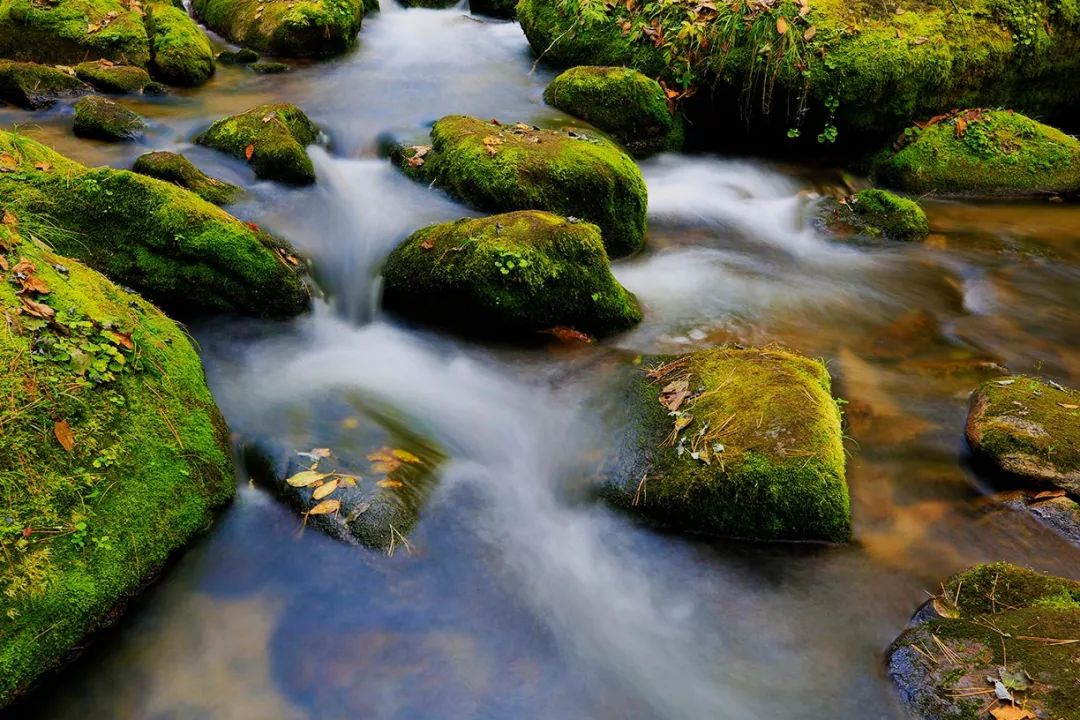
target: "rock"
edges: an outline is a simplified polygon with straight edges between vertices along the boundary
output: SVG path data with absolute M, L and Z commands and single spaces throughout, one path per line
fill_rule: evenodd
M 113 141 L 130 140 L 140 135 L 146 124 L 138 114 L 107 98 L 95 95 L 81 99 L 75 105 L 74 123 L 73 127 L 75 135 L 82 138 L 89 138 Z
M 241 48 L 234 51 L 222 51 L 217 56 L 218 62 L 235 65 L 242 65 L 254 63 L 259 60 L 259 55 L 255 51 L 245 48 Z
M 27 236 L 36 230 L 32 217 L 10 207 L 6 190 L 0 193 L 0 209 L 14 216 L 0 225 L 0 240 L 7 267 L 21 266 L 21 278 L 35 278 L 34 289 L 17 294 L 26 281 L 11 273 L 0 286 L 0 301 L 8 330 L 0 335 L 0 354 L 5 370 L 0 385 L 5 401 L 0 413 L 0 490 L 6 498 L 0 521 L 0 546 L 5 562 L 0 593 L 0 708 L 28 690 L 43 674 L 80 654 L 95 631 L 116 621 L 129 601 L 153 580 L 169 559 L 209 525 L 216 509 L 232 497 L 235 486 L 228 432 L 207 388 L 200 361 L 185 330 L 139 296 L 127 292 L 75 260 L 51 253 Z
M 208 27 L 234 42 L 267 54 L 288 57 L 313 57 L 339 55 L 355 46 L 366 5 L 360 0 L 267 0 L 263 3 L 252 0 L 193 0 L 193 9 Z
M 1047 575 L 1004 563 L 976 566 L 949 579 L 941 594 L 928 602 L 889 650 L 888 671 L 906 708 L 915 720 L 980 720 L 991 717 L 988 707 L 1005 709 L 1014 705 L 1006 699 L 993 702 L 995 689 L 1005 692 L 1029 714 L 993 715 L 1028 720 L 1073 717 L 1080 704 L 1080 670 L 1076 644 L 1067 641 L 1080 637 L 1080 582 Z
M 1064 387 L 1045 379 L 1015 375 L 988 381 L 979 386 L 972 395 L 966 426 L 966 436 L 973 453 L 1002 471 L 1034 483 L 1060 488 L 1080 498 L 1080 391 Z
M 1080 191 L 1080 141 L 1057 130 L 1010 111 L 969 110 L 951 115 L 921 130 L 917 127 L 908 130 L 898 143 L 899 149 L 890 148 L 880 153 L 874 160 L 873 173 L 878 180 L 886 185 L 917 193 L 935 193 L 941 195 L 1018 195 Z
M 0 60 L 0 99 L 21 108 L 35 110 L 51 107 L 59 98 L 78 96 L 92 92 L 92 88 L 77 78 L 52 67 L 30 63 Z
M 580 66 L 570 69 L 557 76 L 545 90 L 544 99 L 550 105 L 585 120 L 613 137 L 636 157 L 643 157 L 654 153 L 679 149 L 682 144 L 683 129 L 681 117 L 671 114 L 663 88 L 654 80 L 632 69 L 617 67 Z
M 469 0 L 470 13 L 511 20 L 515 18 L 516 14 L 516 10 L 517 0 Z
M 407 7 L 442 9 L 453 7 L 461 0 L 399 0 L 401 4 Z
M 852 531 L 839 408 L 830 391 L 830 377 L 823 363 L 781 349 L 714 348 L 674 358 L 660 358 L 635 371 L 632 397 L 627 404 L 631 432 L 626 446 L 618 453 L 602 493 L 612 504 L 681 531 L 759 540 L 847 541 Z
M 279 74 L 289 71 L 290 68 L 287 64 L 279 62 L 257 62 L 249 65 L 250 69 L 255 72 L 261 74 Z
M 29 138 L 0 131 L 0 151 L 15 159 L 13 172 L 0 173 L 0 195 L 32 225 L 33 235 L 59 251 L 76 257 L 118 282 L 134 289 L 173 313 L 227 312 L 266 317 L 294 316 L 307 308 L 311 299 L 300 275 L 302 267 L 285 244 L 253 226 L 248 226 L 183 188 L 127 171 L 108 168 L 87 169 Z
M 432 182 L 460 200 L 485 211 L 543 210 L 588 221 L 599 226 L 607 252 L 612 258 L 628 255 L 642 248 L 646 224 L 647 190 L 639 169 L 631 158 L 609 140 L 574 131 L 539 130 L 523 124 L 508 125 L 462 116 L 448 116 L 438 120 L 431 131 L 432 145 L 406 148 L 395 153 L 394 159 L 408 175 L 426 182 Z
M 298 185 L 315 183 L 314 167 L 304 148 L 316 141 L 318 129 L 298 107 L 288 104 L 263 104 L 239 114 L 217 121 L 195 139 L 196 143 L 216 149 L 247 161 L 258 177 Z M 249 147 L 252 154 L 247 158 Z
M 184 86 L 196 86 L 205 83 L 214 73 L 214 52 L 207 36 L 182 8 L 162 2 L 148 4 L 146 15 L 146 25 L 151 56 L 149 66 L 154 76 L 170 84 Z
M 458 328 L 470 334 L 521 337 L 558 327 L 568 327 L 592 335 L 607 335 L 629 328 L 642 320 L 636 299 L 613 278 L 597 227 L 589 223 L 575 222 L 541 211 L 521 211 L 430 226 L 414 233 L 388 256 L 383 271 L 385 308 L 414 320 Z
M 139 157 L 132 168 L 133 172 L 175 184 L 192 192 L 207 201 L 219 206 L 232 204 L 243 191 L 240 187 L 206 175 L 185 157 L 177 153 L 160 151 L 147 153 Z
M 929 224 L 925 213 L 916 201 L 879 189 L 866 189 L 840 201 L 826 201 L 822 206 L 825 225 L 835 230 L 901 241 L 925 240 L 929 233 Z
M 138 93 L 153 82 L 145 69 L 139 67 L 115 64 L 108 61 L 92 61 L 81 63 L 75 67 L 76 76 L 80 79 L 102 92 L 118 94 L 127 94 Z

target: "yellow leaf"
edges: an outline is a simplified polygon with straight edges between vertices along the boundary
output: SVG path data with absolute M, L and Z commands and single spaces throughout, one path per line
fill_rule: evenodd
M 342 419 L 340 424 L 343 429 L 355 429 L 359 427 L 359 419 L 355 417 L 349 417 Z
M 356 476 L 350 475 L 340 475 L 338 477 L 339 485 L 346 487 L 356 487 L 359 479 L 361 479 Z
M 817 30 L 816 26 L 812 25 L 803 33 L 803 39 L 808 42 L 812 40 L 816 35 Z
M 788 31 L 789 27 L 788 23 L 784 17 L 778 17 L 776 24 L 776 28 L 778 33 L 782 35 Z
M 19 161 L 11 153 L 4 152 L 0 154 L 0 172 L 10 172 L 16 170 L 19 165 Z
M 392 455 L 399 460 L 407 463 L 418 464 L 422 462 L 419 457 L 403 449 L 392 449 Z
M 377 484 L 379 487 L 386 488 L 398 488 L 403 486 L 403 483 L 400 481 L 388 478 L 383 479 L 378 481 Z
M 340 501 L 336 499 L 328 499 L 320 502 L 311 508 L 307 513 L 309 515 L 320 515 L 336 513 L 341 509 Z
M 69 452 L 73 449 L 75 442 L 70 426 L 66 420 L 60 420 L 54 424 L 54 433 L 57 439 L 65 451 Z
M 336 478 L 321 485 L 314 490 L 312 497 L 315 500 L 320 500 L 330 495 L 338 488 L 339 480 Z
M 1059 402 L 1058 405 L 1063 408 L 1069 410 L 1078 409 L 1079 405 L 1073 404 L 1063 403 Z
M 321 481 L 329 475 L 329 473 L 322 473 L 312 470 L 305 470 L 290 477 L 286 480 L 287 484 L 293 487 L 307 487 Z
M 1001 705 L 1001 706 L 991 709 L 990 713 L 995 720 L 1037 720 L 1037 717 L 1031 711 L 1011 705 Z

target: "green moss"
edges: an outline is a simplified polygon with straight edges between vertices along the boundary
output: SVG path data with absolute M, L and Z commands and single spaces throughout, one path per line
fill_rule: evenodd
M 850 501 L 846 482 L 839 410 L 830 393 L 830 377 L 822 363 L 783 350 L 716 348 L 673 359 L 663 358 L 650 371 L 639 371 L 633 405 L 638 428 L 636 455 L 643 459 L 626 470 L 607 491 L 610 500 L 628 509 L 685 531 L 764 540 L 846 541 L 851 533 Z M 690 394 L 670 414 L 671 398 L 681 389 Z M 657 400 L 662 394 L 670 402 L 667 408 Z
M 639 169 L 630 157 L 608 140 L 565 131 L 539 130 L 523 125 L 496 124 L 464 116 L 448 116 L 439 120 L 431 130 L 432 146 L 421 159 L 414 158 L 417 148 L 406 149 L 397 160 L 409 175 L 436 184 L 460 200 L 485 211 L 506 211 L 536 209 L 586 220 L 599 226 L 607 252 L 612 258 L 631 254 L 642 247 L 646 225 L 647 190 Z
M 98 90 L 103 92 L 121 94 L 140 93 L 151 81 L 149 74 L 142 68 L 133 66 L 117 65 L 108 61 L 94 61 L 81 63 L 75 67 L 76 77 L 93 86 Z
M 917 202 L 880 189 L 866 189 L 838 203 L 826 204 L 826 212 L 832 215 L 825 220 L 830 225 L 841 224 L 861 233 L 904 241 L 921 240 L 929 234 L 928 218 Z
M 34 0 L 0 0 L 0 57 L 48 63 L 74 64 L 91 59 L 105 58 L 119 63 L 145 67 L 151 58 L 142 14 L 119 0 L 59 0 L 45 4 Z
M 627 328 L 641 321 L 641 313 L 633 296 L 618 284 L 610 272 L 607 257 L 596 226 L 537 211 L 523 211 L 432 226 L 417 231 L 390 254 L 383 269 L 385 307 L 415 320 L 455 327 L 475 335 L 507 335 L 519 337 L 558 327 L 571 327 L 588 334 L 607 335 Z
M 75 77 L 51 67 L 32 63 L 16 62 L 0 60 L 0 100 L 7 102 L 26 109 L 39 109 L 49 107 L 55 103 L 57 98 L 74 96 L 90 92 L 91 88 L 85 83 Z
M 223 51 L 216 56 L 218 61 L 225 64 L 242 65 L 254 63 L 259 60 L 259 55 L 254 51 L 246 48 L 242 48 L 234 51 Z
M 300 185 L 315 183 L 314 167 L 304 148 L 316 140 L 318 129 L 298 107 L 287 104 L 266 104 L 218 121 L 196 138 L 195 142 L 247 160 L 258 177 Z M 250 146 L 251 158 L 246 157 Z
M 188 15 L 185 11 L 170 4 L 158 2 L 147 5 L 146 23 L 149 39 L 151 56 L 149 67 L 155 77 L 170 84 L 185 86 L 196 86 L 205 83 L 214 73 L 214 54 L 208 38 L 201 28 Z
M 197 196 L 174 185 L 123 170 L 86 169 L 27 137 L 0 132 L 0 151 L 14 155 L 20 163 L 16 171 L 0 174 L 0 195 L 14 208 L 45 219 L 57 232 L 47 240 L 57 251 L 76 257 L 123 285 L 133 288 L 172 312 L 230 312 L 271 317 L 292 316 L 306 309 L 310 296 L 293 265 L 287 246 L 258 229 L 241 222 Z M 47 163 L 48 170 L 35 169 L 36 163 Z
M 516 15 L 516 10 L 517 0 L 469 0 L 469 8 L 471 13 L 505 19 L 514 19 Z
M 175 184 L 192 192 L 207 201 L 219 206 L 233 203 L 243 191 L 240 187 L 206 175 L 182 155 L 170 152 L 159 151 L 144 154 L 137 159 L 132 170 L 137 173 Z
M 407 7 L 442 9 L 452 7 L 460 0 L 398 0 L 401 4 Z
M 4 255 L 10 266 L 26 260 L 49 292 L 29 295 L 56 312 L 49 324 L 27 312 L 10 277 L 0 285 L 0 304 L 10 321 L 0 337 L 0 356 L 5 368 L 0 386 L 5 402 L 0 418 L 0 622 L 0 707 L 8 703 L 47 671 L 80 651 L 93 631 L 112 622 L 127 601 L 151 580 L 169 557 L 209 524 L 214 510 L 233 495 L 234 485 L 227 430 L 206 386 L 200 362 L 185 332 L 156 308 L 73 260 L 50 253 L 9 225 L 4 227 Z M 67 422 L 74 442 L 69 453 L 58 442 L 54 428 L 59 421 Z M 31 217 L 17 210 L 19 227 Z M 0 193 L 0 207 L 9 210 L 4 193 Z
M 365 9 L 363 0 L 249 0 L 194 0 L 193 6 L 198 16 L 212 29 L 234 42 L 268 54 L 290 57 L 312 57 L 336 55 L 354 47 Z
M 656 81 L 632 69 L 615 67 L 580 66 L 570 69 L 557 76 L 545 90 L 544 99 L 548 104 L 587 121 L 615 138 L 634 155 L 640 157 L 681 147 L 683 131 L 681 117 L 673 115 L 669 108 L 664 90 Z
M 107 98 L 100 96 L 91 96 L 79 100 L 74 106 L 74 132 L 77 137 L 107 140 L 128 140 L 136 138 L 146 125 L 138 114 Z
M 290 69 L 289 65 L 279 62 L 257 62 L 249 65 L 249 68 L 254 72 L 261 74 L 278 74 L 286 72 Z

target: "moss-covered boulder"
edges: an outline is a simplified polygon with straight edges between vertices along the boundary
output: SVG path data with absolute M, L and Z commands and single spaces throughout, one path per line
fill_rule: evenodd
M 287 72 L 291 69 L 287 63 L 262 61 L 248 65 L 249 69 L 254 72 L 260 74 L 279 74 Z
M 175 184 L 192 192 L 207 201 L 219 206 L 230 204 L 236 200 L 243 191 L 239 186 L 208 176 L 181 154 L 163 151 L 157 151 L 141 155 L 135 162 L 132 168 L 133 172 Z
M 1022 376 L 1010 376 L 984 382 L 972 395 L 966 427 L 967 440 L 973 452 L 1002 471 L 1033 482 L 1058 487 L 1080 499 L 1080 392 L 1045 379 Z
M 235 485 L 227 430 L 206 386 L 200 362 L 185 331 L 145 300 L 119 287 L 77 261 L 54 254 L 31 239 L 36 219 L 7 205 L 7 194 L 0 190 L 0 251 L 9 270 L 0 286 L 0 306 L 7 321 L 0 338 L 0 359 L 5 369 L 0 385 L 5 401 L 0 412 L 0 494 L 5 498 L 0 524 L 0 708 L 28 689 L 42 674 L 81 653 L 94 631 L 115 621 L 129 600 L 157 575 L 168 559 L 210 524 L 215 509 L 232 497 Z
M 1080 664 L 1075 640 L 1080 637 L 1080 582 L 1043 574 L 1004 563 L 977 566 L 953 577 L 915 617 L 912 626 L 895 641 L 889 652 L 888 673 L 897 686 L 901 700 L 915 720 L 982 720 L 989 717 L 1034 720 L 1074 720 L 1080 716 Z
M 589 223 L 575 222 L 541 211 L 521 211 L 477 219 L 467 218 L 451 223 L 430 226 L 414 233 L 389 255 L 384 267 L 384 304 L 389 310 L 418 321 L 454 327 L 471 334 L 521 337 L 558 327 L 568 327 L 592 335 L 607 335 L 630 327 L 642 320 L 636 299 L 613 278 L 598 228 Z
M 515 19 L 517 0 L 469 0 L 469 8 L 471 13 L 505 19 Z
M 194 0 L 192 4 L 196 13 L 208 27 L 234 42 L 267 54 L 289 57 L 313 57 L 337 55 L 353 47 L 360 28 L 365 8 L 362 0 Z
M 260 56 L 254 51 L 247 48 L 240 48 L 236 50 L 229 50 L 220 52 L 217 56 L 217 61 L 224 64 L 237 65 L 245 65 L 257 62 Z
M 87 168 L 22 135 L 0 132 L 0 153 L 12 171 L 0 173 L 0 196 L 9 206 L 40 220 L 27 231 L 62 253 L 74 256 L 121 284 L 134 289 L 174 313 L 228 312 L 267 317 L 293 316 L 309 307 L 309 293 L 300 276 L 301 265 L 285 244 L 252 225 L 245 224 L 192 193 L 171 184 L 123 170 Z
M 206 35 L 182 8 L 165 2 L 157 2 L 146 6 L 146 24 L 150 54 L 149 68 L 156 78 L 173 85 L 196 86 L 203 84 L 213 75 L 215 69 L 213 49 Z
M 48 66 L 31 63 L 0 60 L 0 100 L 25 109 L 41 109 L 50 107 L 60 98 L 78 96 L 92 92 L 92 88 L 77 78 L 62 71 Z
M 673 358 L 660 358 L 635 369 L 629 411 L 630 439 L 603 492 L 610 501 L 632 512 L 682 531 L 763 540 L 847 541 L 851 534 L 851 521 L 839 407 L 831 394 L 829 375 L 823 363 L 777 348 L 751 349 L 717 348 Z
M 875 188 L 860 191 L 854 195 L 837 200 L 829 199 L 822 203 L 822 218 L 826 226 L 841 235 L 853 233 L 866 236 L 883 237 L 893 240 L 906 241 L 923 240 L 929 233 L 929 224 L 925 213 L 916 201 L 896 195 L 887 191 Z
M 398 0 L 400 4 L 407 7 L 437 9 L 443 9 L 455 6 L 460 0 Z
M 263 104 L 239 114 L 217 121 L 195 139 L 196 143 L 210 147 L 247 161 L 258 177 L 298 185 L 315 183 L 315 170 L 305 148 L 316 141 L 318 130 L 301 109 L 289 104 Z
M 119 63 L 146 67 L 151 58 L 144 18 L 144 10 L 138 3 L 128 3 L 121 0 L 56 0 L 52 2 L 39 2 L 35 0 L 0 0 L 0 57 L 47 63 L 75 64 L 88 60 L 104 58 Z
M 550 105 L 585 120 L 616 139 L 636 157 L 681 148 L 683 135 L 682 118 L 671 113 L 664 90 L 657 81 L 629 68 L 590 66 L 582 66 L 570 69 L 557 76 L 544 91 L 544 99 Z
M 434 183 L 460 200 L 484 211 L 499 212 L 534 209 L 586 220 L 598 226 L 610 257 L 628 256 L 642 247 L 646 226 L 647 190 L 639 169 L 630 157 L 607 139 L 573 131 L 541 130 L 521 123 L 510 125 L 463 116 L 447 116 L 436 122 L 431 132 L 432 145 L 404 148 L 393 157 L 409 176 Z
M 873 168 L 876 178 L 886 185 L 918 193 L 996 195 L 1007 195 L 1080 191 L 1080 141 L 1022 115 L 1008 111 L 969 110 L 937 118 L 931 124 L 909 128 L 892 147 L 875 157 Z
M 73 129 L 76 136 L 80 137 L 113 141 L 130 140 L 140 135 L 146 124 L 138 114 L 114 101 L 102 96 L 90 96 L 80 100 L 75 104 Z
M 118 94 L 128 94 L 139 93 L 153 81 L 145 69 L 135 66 L 119 65 L 107 60 L 99 60 L 81 63 L 75 67 L 76 77 L 91 85 L 96 89 L 102 92 Z

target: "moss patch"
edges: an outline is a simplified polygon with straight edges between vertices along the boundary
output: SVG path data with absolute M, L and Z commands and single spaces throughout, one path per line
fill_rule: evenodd
M 318 129 L 298 107 L 287 104 L 265 104 L 236 115 L 217 121 L 195 139 L 197 143 L 216 149 L 248 162 L 258 177 L 299 185 L 315 183 L 314 167 L 304 148 L 316 140 Z
M 75 104 L 73 129 L 76 136 L 84 138 L 91 138 L 105 140 L 128 140 L 136 138 L 145 127 L 145 123 L 138 114 L 107 98 L 100 96 L 91 96 L 80 100 Z
M 903 241 L 923 240 L 929 233 L 929 224 L 925 213 L 916 201 L 879 189 L 866 189 L 853 196 L 835 200 L 826 200 L 822 206 L 822 217 L 824 225 L 841 234 L 853 232 L 865 235 Z
M 226 64 L 239 65 L 244 65 L 254 63 L 259 60 L 259 55 L 255 51 L 245 48 L 241 48 L 234 51 L 223 51 L 217 55 L 218 62 Z
M 249 65 L 249 68 L 254 72 L 260 74 L 280 74 L 290 71 L 289 65 L 279 62 L 257 62 Z
M 194 0 L 193 6 L 197 14 L 210 28 L 237 43 L 268 54 L 290 57 L 312 57 L 336 55 L 354 47 L 365 9 L 362 0 L 223 0 Z
M 75 96 L 92 92 L 90 86 L 75 77 L 51 67 L 32 63 L 16 62 L 0 60 L 0 100 L 27 109 L 40 109 L 47 108 L 54 104 L 58 98 Z
M 119 63 L 145 67 L 151 57 L 142 13 L 120 0 L 60 0 L 44 3 L 33 0 L 0 0 L 0 57 L 47 63 L 75 64 L 88 60 L 104 58 Z
M 152 81 L 149 75 L 143 68 L 115 64 L 108 61 L 94 61 L 78 64 L 75 69 L 77 77 L 102 92 L 120 94 L 140 93 Z
M 243 191 L 240 187 L 206 175 L 185 157 L 177 153 L 159 151 L 144 154 L 138 158 L 132 168 L 134 172 L 168 182 L 189 190 L 205 200 L 216 205 L 227 205 L 235 201 Z
M 204 83 L 214 74 L 214 55 L 208 37 L 183 9 L 167 3 L 158 2 L 147 5 L 146 23 L 151 58 L 149 64 L 150 70 L 155 77 L 170 84 L 185 86 L 196 86 Z

